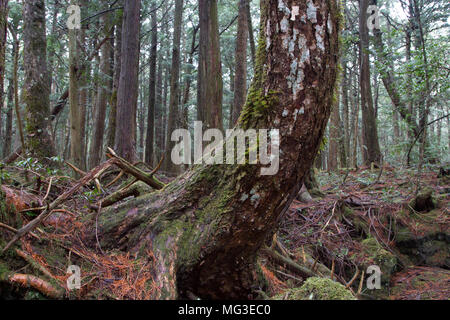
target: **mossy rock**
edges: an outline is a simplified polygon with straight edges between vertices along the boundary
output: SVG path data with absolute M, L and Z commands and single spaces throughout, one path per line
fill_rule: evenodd
M 352 293 L 341 284 L 329 279 L 316 277 L 312 277 L 307 279 L 303 285 L 299 288 L 290 289 L 286 291 L 281 294 L 277 295 L 272 298 L 274 300 L 356 300 Z
M 393 254 L 382 247 L 375 238 L 371 237 L 366 239 L 362 241 L 363 251 L 369 258 L 367 265 L 368 266 L 372 264 L 377 265 L 380 269 L 382 273 L 381 278 L 381 283 L 385 285 L 389 285 L 391 277 L 394 272 L 397 265 L 397 257 Z

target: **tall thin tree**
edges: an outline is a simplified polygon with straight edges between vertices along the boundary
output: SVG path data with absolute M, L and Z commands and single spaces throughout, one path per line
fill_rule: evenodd
M 124 1 L 124 7 L 122 31 L 121 69 L 117 99 L 117 120 L 115 140 L 115 149 L 118 154 L 127 160 L 133 161 L 136 156 L 135 140 L 136 126 L 136 116 L 138 92 L 138 76 L 139 54 L 140 16 L 141 0 L 134 1 Z

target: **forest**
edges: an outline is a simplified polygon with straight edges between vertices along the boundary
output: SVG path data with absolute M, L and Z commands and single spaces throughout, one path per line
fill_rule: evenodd
M 0 0 L 0 300 L 450 300 L 450 36 L 450 2 L 443 0 Z

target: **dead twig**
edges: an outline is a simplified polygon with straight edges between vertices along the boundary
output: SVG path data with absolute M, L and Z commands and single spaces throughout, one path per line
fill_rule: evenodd
M 12 246 L 15 242 L 28 233 L 34 229 L 45 219 L 51 214 L 54 209 L 55 209 L 74 194 L 81 188 L 94 179 L 94 178 L 98 172 L 112 165 L 112 161 L 109 160 L 95 168 L 89 173 L 84 176 L 81 180 L 69 190 L 60 196 L 47 207 L 39 216 L 23 227 L 21 228 L 13 238 L 6 246 L 2 251 L 3 253 Z

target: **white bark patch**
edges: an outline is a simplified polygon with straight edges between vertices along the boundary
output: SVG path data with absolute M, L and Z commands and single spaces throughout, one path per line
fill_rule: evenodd
M 327 29 L 329 34 L 331 35 L 333 31 L 332 21 L 331 18 L 330 14 L 328 15 L 327 24 Z
M 300 63 L 303 67 L 305 63 L 309 63 L 310 59 L 310 53 L 309 49 L 306 44 L 307 44 L 307 39 L 302 35 L 300 35 L 298 42 L 299 49 L 301 54 L 300 55 Z
M 307 8 L 307 16 L 309 20 L 313 23 L 317 23 L 317 9 L 314 5 L 312 1 L 308 1 Z
M 294 101 L 297 97 L 297 95 L 300 90 L 303 90 L 303 82 L 305 78 L 305 76 L 303 70 L 304 69 L 299 69 L 297 74 L 297 78 L 293 86 L 293 89 Z
M 285 15 L 280 23 L 280 27 L 282 32 L 287 33 L 289 29 L 289 21 Z
M 326 50 L 325 49 L 324 38 L 324 30 L 323 26 L 317 25 L 315 27 L 316 31 L 315 35 L 316 37 L 317 47 L 322 51 Z
M 244 195 L 243 193 L 240 199 L 241 202 L 245 202 L 249 197 L 248 195 L 244 193 Z
M 297 118 L 299 111 L 300 110 L 296 109 L 294 111 L 294 123 L 297 119 Z
M 271 19 L 268 19 L 266 26 L 266 51 L 268 51 L 271 45 L 271 33 L 270 22 L 269 20 Z
M 287 117 L 289 115 L 289 111 L 286 109 L 284 109 L 282 115 L 283 117 Z
M 288 7 L 284 2 L 283 0 L 278 0 L 278 9 L 286 15 L 289 16 L 291 15 L 291 11 Z

